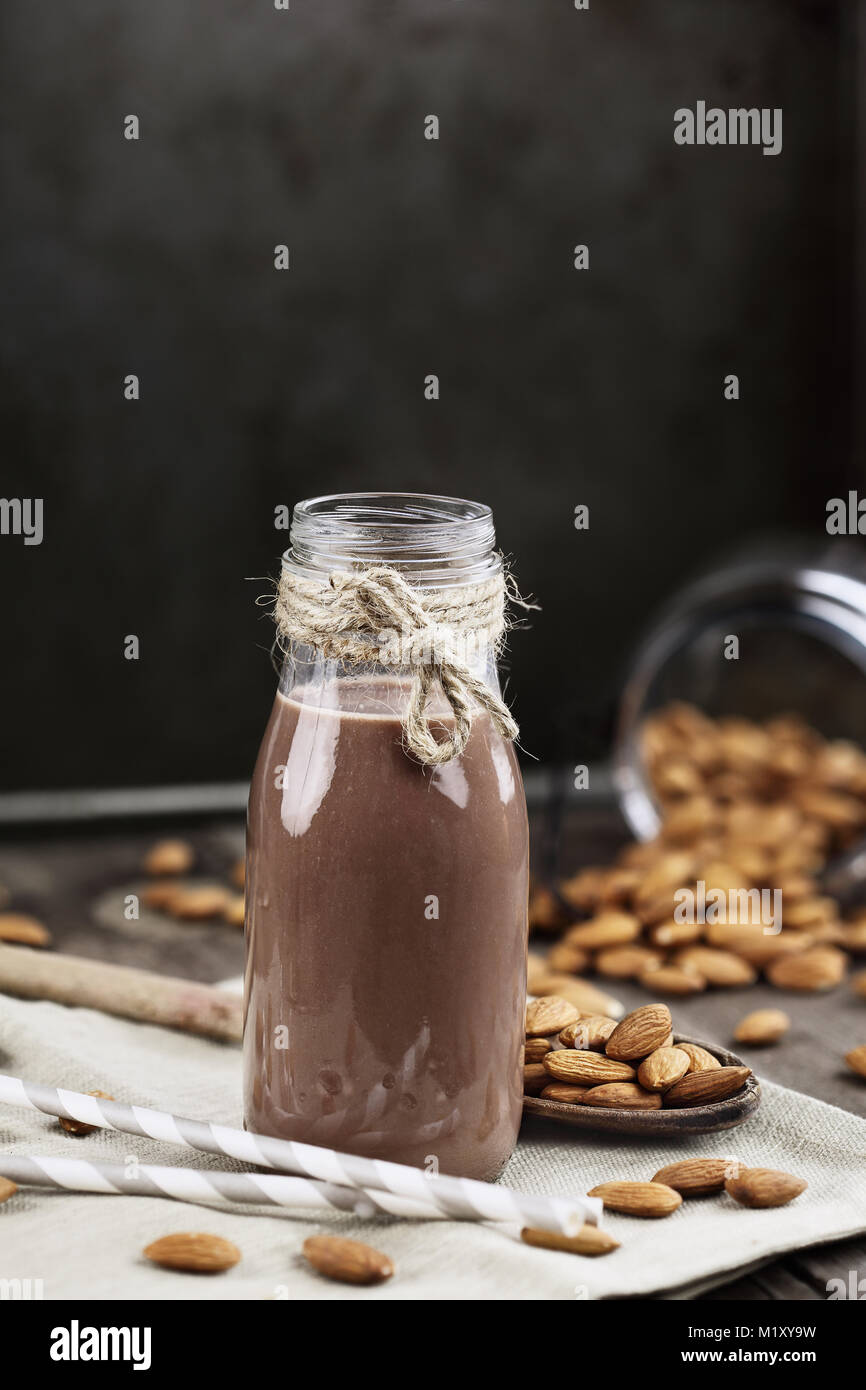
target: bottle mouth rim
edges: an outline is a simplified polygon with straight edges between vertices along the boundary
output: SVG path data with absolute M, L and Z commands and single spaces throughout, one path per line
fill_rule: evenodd
M 474 582 L 496 572 L 502 564 L 495 550 L 496 539 L 492 511 L 486 504 L 442 495 L 400 492 L 362 492 L 324 495 L 299 502 L 293 509 L 289 548 L 282 557 L 283 565 L 317 576 L 336 570 L 350 571 L 376 563 L 392 565 L 415 582 L 427 586 Z
M 492 527 L 492 511 L 486 504 L 444 495 L 401 492 L 359 492 L 322 495 L 299 502 L 293 508 L 293 526 L 304 528 L 330 525 L 377 529 L 382 527 L 412 530 L 474 525 L 487 523 Z

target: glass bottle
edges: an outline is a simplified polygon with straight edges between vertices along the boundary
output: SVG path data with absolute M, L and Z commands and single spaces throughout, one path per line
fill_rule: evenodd
M 479 709 L 464 754 L 435 768 L 424 767 L 403 750 L 401 721 L 412 677 L 406 671 L 327 659 L 311 647 L 290 646 L 252 781 L 248 815 L 246 940 L 245 1121 L 251 1130 L 479 1179 L 496 1176 L 513 1150 L 521 1115 L 528 862 L 528 832 L 523 786 L 513 748 Z M 492 516 L 487 506 L 440 497 L 397 494 L 361 494 L 314 499 L 296 506 L 284 566 L 313 579 L 385 562 L 415 585 L 443 589 L 478 582 L 499 571 Z M 476 672 L 498 691 L 495 652 L 475 651 Z M 447 730 L 451 713 L 440 691 L 429 708 Z

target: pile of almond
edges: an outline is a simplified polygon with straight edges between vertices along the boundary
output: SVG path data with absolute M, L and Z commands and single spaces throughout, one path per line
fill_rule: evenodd
M 530 923 L 540 930 L 564 931 L 546 958 L 547 990 L 557 992 L 557 980 L 590 972 L 609 978 L 638 979 L 657 995 L 692 994 L 708 987 L 748 986 L 762 971 L 774 986 L 807 992 L 832 988 L 843 980 L 850 954 L 866 954 L 866 910 L 842 920 L 837 902 L 820 890 L 817 879 L 829 858 L 847 848 L 866 832 L 866 753 L 853 743 L 825 740 L 795 715 L 780 716 L 761 724 L 738 718 L 711 719 L 692 706 L 676 703 L 657 711 L 643 726 L 643 758 L 664 819 L 655 841 L 627 845 L 612 865 L 585 868 L 552 890 L 535 887 L 530 905 Z M 763 921 L 677 921 L 678 890 L 689 888 L 698 896 L 699 880 L 705 891 L 780 890 L 781 931 L 766 933 Z M 866 974 L 854 986 L 862 993 Z
M 614 1109 L 643 1110 L 696 1107 L 725 1099 L 742 1089 L 752 1071 L 746 1066 L 724 1066 L 706 1049 L 690 1043 L 673 1044 L 671 1013 L 663 1002 L 638 1007 L 619 1022 L 602 1015 L 582 1016 L 577 1007 L 559 995 L 530 999 L 526 1011 L 526 1037 L 524 1057 L 524 1093 L 562 1102 Z

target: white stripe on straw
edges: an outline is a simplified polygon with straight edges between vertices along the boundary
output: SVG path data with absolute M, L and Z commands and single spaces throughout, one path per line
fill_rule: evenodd
M 559 1197 L 522 1193 L 500 1185 L 442 1175 L 430 1175 L 410 1166 L 341 1153 L 325 1148 L 179 1117 L 162 1112 L 39 1085 L 0 1074 L 0 1101 L 137 1135 L 144 1135 L 207 1152 L 234 1157 L 282 1172 L 318 1178 L 349 1188 L 388 1193 L 422 1204 L 430 1214 L 465 1220 L 513 1222 L 572 1235 L 585 1223 L 597 1224 L 601 1213 L 601 1200 L 593 1197 Z
M 136 1163 L 134 1171 L 122 1165 L 75 1159 L 40 1156 L 0 1156 L 0 1175 L 18 1184 L 115 1195 L 125 1194 L 167 1197 L 195 1203 L 265 1203 L 282 1207 L 328 1209 L 354 1212 L 360 1216 L 390 1215 L 420 1219 L 436 1219 L 436 1214 L 406 1198 L 342 1188 L 305 1178 L 270 1174 L 232 1173 Z

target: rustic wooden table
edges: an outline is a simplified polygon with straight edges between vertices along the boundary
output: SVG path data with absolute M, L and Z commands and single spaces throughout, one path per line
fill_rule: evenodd
M 192 842 L 197 852 L 196 875 L 225 882 L 229 867 L 243 852 L 243 824 L 236 818 L 162 827 L 123 825 L 82 827 L 74 831 L 20 834 L 0 847 L 0 878 L 15 909 L 34 913 L 50 928 L 56 949 L 212 982 L 240 974 L 244 945 L 240 930 L 223 924 L 183 924 L 144 910 L 138 922 L 124 919 L 124 895 L 144 885 L 140 867 L 145 850 L 162 834 L 181 835 Z M 856 1043 L 866 1042 L 866 1006 L 844 986 L 827 996 L 785 996 L 760 985 L 747 990 L 719 991 L 676 1002 L 676 1017 L 682 1031 L 729 1045 L 734 1022 L 746 1011 L 770 1003 L 788 1008 L 795 1024 L 784 1046 L 765 1050 L 737 1048 L 758 1074 L 866 1116 L 866 1085 L 845 1067 L 841 1056 Z M 711 1300 L 748 1299 L 824 1300 L 829 1278 L 866 1277 L 866 1240 L 856 1239 L 808 1249 L 775 1261 L 702 1297 Z M 616 816 L 594 813 L 570 818 L 559 830 L 564 847 L 559 860 L 566 871 L 586 862 L 602 862 L 624 835 Z M 646 1000 L 641 988 L 625 983 L 612 991 L 629 1007 Z M 866 1160 L 864 1156 L 864 1209 L 866 1205 Z

